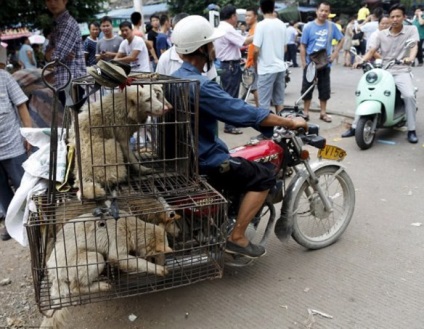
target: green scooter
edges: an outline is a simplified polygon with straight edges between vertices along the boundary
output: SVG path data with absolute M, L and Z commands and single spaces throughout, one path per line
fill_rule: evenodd
M 386 70 L 396 64 L 404 64 L 401 60 L 395 59 L 389 62 L 383 67 L 381 59 L 376 59 L 374 63 L 367 63 L 362 65 L 364 73 L 359 82 L 355 93 L 356 97 L 356 104 L 355 119 L 356 123 L 355 134 L 356 143 L 363 150 L 370 148 L 375 140 L 376 132 L 378 128 L 402 127 L 406 122 L 406 114 L 403 100 L 399 91 L 396 87 L 394 78 L 391 73 Z M 404 56 L 417 43 L 413 40 L 407 40 L 405 43 L 405 49 Z M 417 88 L 415 88 L 415 98 L 416 96 Z

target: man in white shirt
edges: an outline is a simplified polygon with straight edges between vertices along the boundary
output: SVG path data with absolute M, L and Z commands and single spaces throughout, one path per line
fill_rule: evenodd
M 235 6 L 227 5 L 220 12 L 220 22 L 218 29 L 224 32 L 224 36 L 214 41 L 214 45 L 217 59 L 221 62 L 222 75 L 221 76 L 221 82 L 223 89 L 233 97 L 238 99 L 239 95 L 240 85 L 242 74 L 240 63 L 241 59 L 241 55 L 240 48 L 245 45 L 249 45 L 253 40 L 253 36 L 244 37 L 236 29 L 238 19 Z M 224 133 L 241 134 L 241 130 L 233 126 L 226 124 L 224 128 Z
M 255 31 L 253 43 L 255 47 L 254 57 L 257 64 L 258 80 L 258 86 L 259 106 L 268 109 L 271 103 L 275 106 L 277 113 L 283 109 L 285 85 L 285 72 L 287 68 L 284 58 L 285 50 L 287 46 L 287 36 L 286 27 L 284 23 L 273 15 L 275 0 L 260 0 L 260 6 L 265 19 L 257 24 Z
M 148 52 L 145 42 L 141 37 L 133 36 L 132 25 L 129 21 L 123 21 L 119 26 L 121 34 L 124 39 L 121 43 L 117 54 L 115 60 L 121 61 L 127 63 L 131 65 L 131 70 L 145 72 L 151 72 L 150 68 Z
M 170 75 L 180 68 L 183 63 L 183 61 L 176 51 L 174 45 L 164 52 L 160 57 L 156 68 L 156 72 L 160 74 L 166 75 Z M 212 64 L 210 69 L 205 68 L 203 75 L 207 76 L 209 80 L 214 80 L 217 76 L 217 72 L 215 67 L 216 66 Z M 190 15 L 186 13 L 180 13 L 173 18 L 172 23 L 173 29 L 180 20 Z

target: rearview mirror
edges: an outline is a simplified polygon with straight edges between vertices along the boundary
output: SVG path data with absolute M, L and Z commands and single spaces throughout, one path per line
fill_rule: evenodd
M 306 81 L 307 79 L 308 83 L 312 83 L 314 81 L 316 73 L 316 66 L 314 62 L 312 61 L 307 65 L 306 72 Z

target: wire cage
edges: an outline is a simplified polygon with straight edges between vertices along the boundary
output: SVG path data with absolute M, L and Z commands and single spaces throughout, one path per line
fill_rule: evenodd
M 41 311 L 143 294 L 187 285 L 203 280 L 223 277 L 223 250 L 227 235 L 226 199 L 201 179 L 199 188 L 183 195 L 176 193 L 160 193 L 154 196 L 120 196 L 115 199 L 102 202 L 90 201 L 82 203 L 78 200 L 75 193 L 59 193 L 55 204 L 50 204 L 47 194 L 33 197 L 29 220 L 26 226 L 30 248 L 36 301 Z
M 41 312 L 61 308 L 168 289 L 222 276 L 224 248 L 227 235 L 227 203 L 221 194 L 212 188 L 197 172 L 199 82 L 154 74 L 139 73 L 131 76 L 131 86 L 98 89 L 90 76 L 71 81 L 74 96 L 83 90 L 89 97 L 79 113 L 72 112 L 71 119 L 63 125 L 67 131 L 67 159 L 65 180 L 56 185 L 57 143 L 57 125 L 52 124 L 50 155 L 50 168 L 54 168 L 49 183 L 49 189 L 43 194 L 31 197 L 26 228 L 29 242 L 36 301 Z
M 76 154 L 74 173 L 76 180 L 74 185 L 80 190 L 81 198 L 96 199 L 115 193 L 119 195 L 152 194 L 172 188 L 182 191 L 199 185 L 197 159 L 198 127 L 197 118 L 199 85 L 197 81 L 184 80 L 156 74 L 133 75 L 131 85 L 124 88 L 105 88 L 90 97 L 78 115 L 73 114 L 73 122 L 69 132 L 68 142 L 75 148 Z M 73 87 L 83 89 L 87 95 L 94 87 L 94 81 L 89 77 L 73 80 Z

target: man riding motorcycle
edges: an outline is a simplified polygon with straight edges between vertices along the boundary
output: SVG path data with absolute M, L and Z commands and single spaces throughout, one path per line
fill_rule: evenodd
M 242 100 L 233 98 L 216 83 L 201 75 L 205 64 L 210 67 L 215 59 L 213 41 L 223 36 L 223 33 L 213 28 L 205 18 L 193 15 L 185 18 L 175 27 L 172 37 L 177 52 L 184 62 L 181 68 L 174 72 L 172 76 L 188 79 L 194 79 L 200 81 L 199 102 L 199 139 L 198 156 L 200 173 L 208 175 L 212 183 L 227 189 L 232 189 L 244 194 L 234 228 L 227 241 L 226 248 L 227 252 L 253 258 L 259 257 L 265 254 L 265 248 L 259 245 L 252 244 L 245 235 L 248 225 L 259 210 L 267 197 L 269 190 L 275 183 L 275 178 L 272 170 L 263 164 L 246 160 L 242 158 L 231 158 L 227 147 L 223 141 L 216 136 L 218 120 L 239 127 L 252 127 L 260 131 L 265 135 L 271 136 L 273 126 L 282 126 L 292 129 L 307 128 L 306 122 L 301 118 L 284 118 L 274 114 L 268 109 L 253 107 Z
M 416 133 L 416 101 L 414 93 L 414 87 L 410 73 L 411 69 L 410 66 L 404 65 L 413 63 L 417 54 L 417 45 L 410 49 L 409 56 L 404 58 L 404 45 L 406 41 L 411 39 L 419 43 L 419 37 L 418 32 L 415 26 L 406 26 L 402 24 L 406 18 L 404 5 L 396 4 L 389 9 L 389 14 L 392 24 L 390 28 L 379 32 L 373 40 L 369 50 L 362 59 L 362 62 L 367 61 L 373 58 L 377 51 L 380 53 L 384 65 L 393 60 L 402 60 L 403 64 L 395 64 L 387 70 L 393 75 L 396 85 L 402 96 L 404 101 L 407 121 L 408 133 L 407 138 L 410 143 L 417 143 L 418 139 Z M 352 128 L 342 134 L 342 137 L 350 137 L 355 135 L 355 131 L 357 118 L 355 118 Z M 356 68 L 359 63 L 355 63 L 352 67 Z

